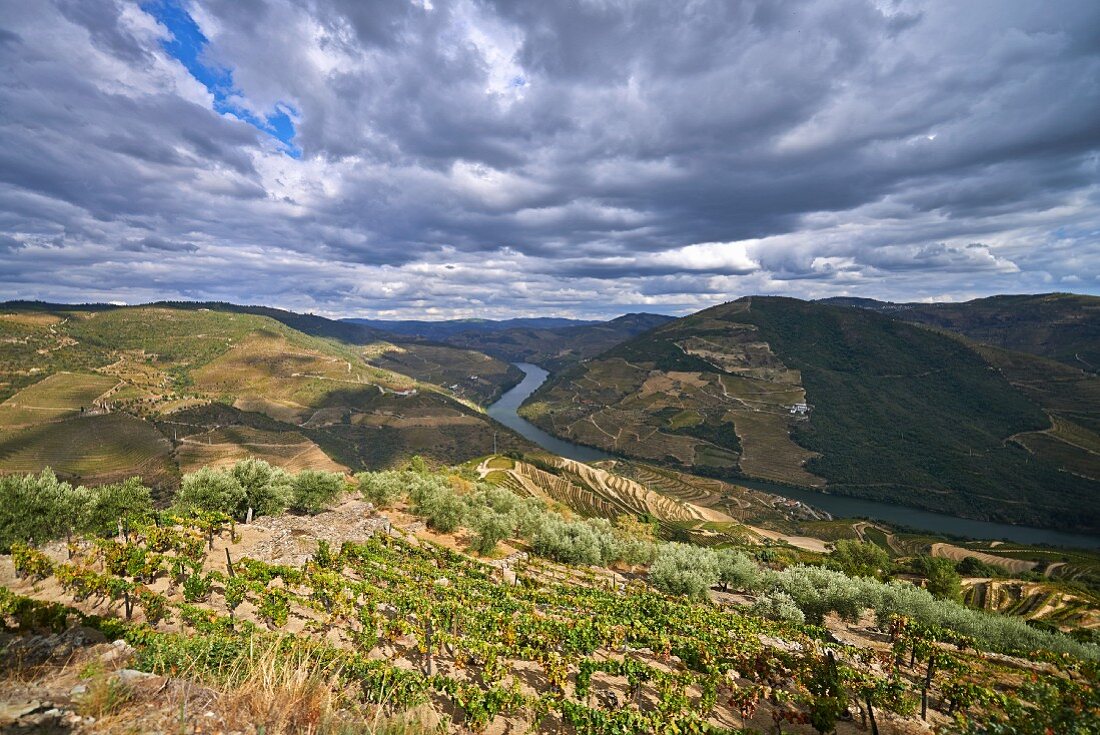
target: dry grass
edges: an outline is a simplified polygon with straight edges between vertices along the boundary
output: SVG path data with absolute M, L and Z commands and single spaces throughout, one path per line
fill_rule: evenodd
M 413 735 L 441 731 L 441 719 L 428 707 L 395 714 L 390 713 L 384 704 L 365 710 L 345 696 L 339 670 L 327 665 L 308 651 L 286 651 L 277 642 L 252 649 L 238 663 L 227 679 L 217 704 L 220 716 L 234 727 L 271 735 L 308 733 L 314 735 Z
M 248 655 L 241 659 L 229 677 L 219 702 L 221 713 L 227 722 L 252 724 L 270 735 L 278 733 L 322 733 L 343 731 L 332 727 L 337 719 L 339 696 L 338 672 L 330 670 L 305 653 L 287 653 L 279 650 L 278 644 L 250 650 Z
M 93 717 L 99 720 L 105 717 L 119 714 L 134 697 L 133 689 L 115 677 L 100 673 L 90 679 L 87 684 L 87 690 L 76 700 L 77 710 L 81 715 Z

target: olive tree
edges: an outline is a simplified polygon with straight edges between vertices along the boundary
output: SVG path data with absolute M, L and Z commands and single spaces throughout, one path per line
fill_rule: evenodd
M 669 543 L 660 547 L 653 563 L 650 567 L 648 577 L 651 584 L 668 594 L 679 594 L 695 597 L 703 597 L 709 588 L 719 582 L 719 566 L 715 552 L 705 548 L 681 543 Z
M 185 474 L 182 479 L 180 488 L 176 497 L 176 506 L 184 509 L 193 509 L 239 515 L 245 507 L 246 492 L 237 478 L 228 470 L 205 467 L 195 472 Z
M 411 483 L 405 472 L 391 471 L 382 471 L 380 472 L 365 472 L 357 474 L 358 488 L 363 498 L 371 503 L 376 507 L 383 509 L 391 507 L 407 490 Z
M 304 470 L 294 475 L 291 487 L 291 499 L 290 508 L 295 511 L 312 514 L 318 513 L 334 502 L 345 489 L 345 482 L 342 474 L 313 470 Z
M 235 464 L 230 472 L 244 490 L 243 511 L 252 508 L 255 515 L 275 515 L 285 510 L 291 502 L 293 478 L 289 473 L 262 460 L 254 458 L 248 458 Z M 239 515 L 243 509 L 238 507 L 234 512 Z

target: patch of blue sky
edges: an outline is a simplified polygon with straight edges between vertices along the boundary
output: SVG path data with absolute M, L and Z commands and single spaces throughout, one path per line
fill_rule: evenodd
M 168 28 L 172 36 L 161 42 L 163 49 L 182 64 L 192 76 L 209 90 L 213 97 L 215 112 L 231 114 L 278 140 L 283 151 L 294 158 L 300 158 L 302 151 L 294 142 L 296 132 L 294 121 L 299 112 L 288 103 L 280 103 L 272 113 L 261 116 L 234 101 L 244 99 L 243 93 L 235 87 L 232 70 L 209 63 L 202 55 L 208 40 L 180 0 L 153 0 L 141 4 L 142 9 Z

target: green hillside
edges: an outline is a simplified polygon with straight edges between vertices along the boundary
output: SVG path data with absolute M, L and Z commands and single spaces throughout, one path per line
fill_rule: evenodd
M 66 478 L 92 483 L 126 474 L 140 474 L 158 488 L 174 486 L 182 472 L 198 464 L 230 462 L 252 454 L 289 468 L 310 465 L 336 469 L 385 467 L 418 453 L 438 463 L 462 460 L 492 450 L 494 429 L 499 431 L 498 447 L 524 448 L 526 443 L 491 423 L 473 403 L 490 398 L 515 381 L 514 368 L 484 355 L 442 346 L 401 346 L 379 340 L 370 331 L 324 319 L 271 310 L 190 304 L 131 307 L 73 307 L 9 303 L 0 307 L 0 473 L 34 471 L 49 466 Z M 399 353 L 382 367 L 372 363 L 386 353 Z M 444 389 L 433 383 L 455 376 L 455 386 Z M 289 322 L 312 330 L 310 334 L 294 329 Z
M 1061 293 L 1031 295 L 1001 295 L 958 303 L 914 303 L 898 304 L 879 302 L 867 299 L 838 299 L 833 302 L 881 311 L 903 319 L 955 332 L 995 347 L 1049 358 L 1092 373 L 1100 372 L 1100 297 Z
M 875 312 L 786 299 L 753 297 L 699 312 L 612 349 L 598 359 L 554 377 L 523 407 L 526 416 L 550 431 L 618 453 L 720 476 L 748 475 L 800 485 L 826 485 L 829 491 L 910 505 L 975 518 L 1093 530 L 1100 528 L 1100 483 L 1078 470 L 1082 461 L 1094 467 L 1097 455 L 1075 454 L 1072 463 L 1046 447 L 1035 450 L 1013 439 L 1052 427 L 1038 397 L 1013 385 L 989 359 L 964 342 Z M 1089 413 L 1092 396 L 1077 397 L 1077 410 Z M 804 401 L 806 415 L 791 412 Z

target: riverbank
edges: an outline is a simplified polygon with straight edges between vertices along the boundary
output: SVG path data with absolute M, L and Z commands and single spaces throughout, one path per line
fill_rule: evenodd
M 1004 540 L 1022 544 L 1089 549 L 1100 549 L 1100 538 L 1055 530 L 968 519 L 897 505 L 783 485 L 750 478 L 737 478 L 730 481 L 748 488 L 800 501 L 825 511 L 838 518 L 867 518 L 904 528 L 954 537 L 981 540 Z M 576 444 L 556 437 L 533 425 L 517 413 L 518 407 L 550 376 L 546 370 L 529 363 L 514 363 L 525 375 L 523 380 L 486 409 L 488 415 L 551 453 L 581 462 L 593 462 L 614 457 L 596 449 Z

